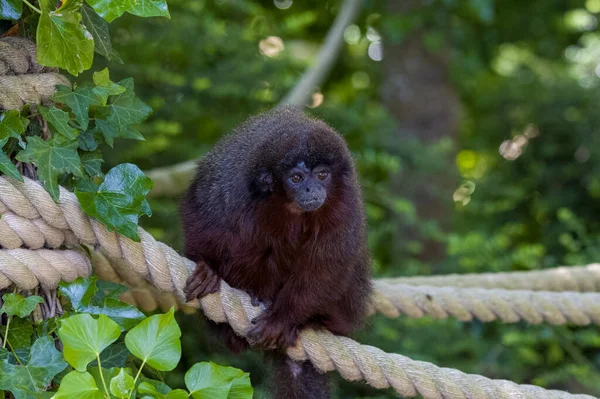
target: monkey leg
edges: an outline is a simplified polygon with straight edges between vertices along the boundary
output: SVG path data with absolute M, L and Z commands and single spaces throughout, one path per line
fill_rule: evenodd
M 188 279 L 184 291 L 186 294 L 186 298 L 188 301 L 205 296 L 206 295 L 218 291 L 220 283 L 220 278 L 212 269 L 209 265 L 202 261 L 199 261 L 193 274 Z

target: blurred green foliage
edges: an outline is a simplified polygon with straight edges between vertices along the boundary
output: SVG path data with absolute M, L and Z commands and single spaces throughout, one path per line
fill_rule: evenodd
M 345 135 L 359 164 L 369 222 L 369 239 L 376 276 L 522 270 L 600 261 L 600 224 L 596 219 L 600 199 L 600 130 L 598 62 L 600 38 L 596 31 L 600 0 L 465 1 L 451 0 L 424 1 L 405 14 L 388 13 L 384 2 L 367 1 L 361 17 L 346 34 L 346 45 L 327 82 L 321 88 L 323 104 L 308 111 L 324 118 Z M 298 1 L 170 0 L 171 21 L 157 18 L 142 20 L 125 15 L 110 25 L 114 46 L 125 61 L 122 66 L 109 64 L 115 80 L 135 76 L 137 94 L 156 111 L 142 127 L 146 142 L 123 143 L 113 151 L 104 151 L 108 166 L 130 161 L 144 170 L 195 158 L 208 151 L 217 139 L 249 115 L 273 106 L 293 87 L 312 60 L 339 8 L 340 2 Z M 362 342 L 375 344 L 383 349 L 467 372 L 559 389 L 600 395 L 600 335 L 597 328 L 462 323 L 455 320 L 386 320 L 375 316 L 358 336 Z M 370 59 L 366 51 L 372 40 L 400 41 L 417 31 L 422 32 L 423 44 L 431 53 L 449 53 L 449 71 L 462 103 L 460 134 L 430 144 L 399 139 L 399 124 L 380 101 L 381 64 Z M 443 230 L 437 221 L 420 219 L 409 197 L 391 194 L 391 179 L 414 170 L 424 173 L 446 173 L 456 187 L 450 228 Z M 260 353 L 234 357 L 215 347 L 213 339 L 197 333 L 200 322 L 196 316 L 182 316 L 184 356 L 181 370 L 206 359 L 250 371 L 257 394 L 261 393 L 265 375 Z M 176 199 L 153 199 L 153 218 L 142 218 L 142 223 L 159 239 L 181 249 Z M 392 398 L 395 394 L 343 382 L 335 389 L 339 397 Z M 420 261 L 425 239 L 443 243 L 447 256 L 436 264 Z M 170 376 L 182 384 L 182 373 Z M 97 59 L 94 71 L 106 66 Z M 444 161 L 453 153 L 454 163 Z

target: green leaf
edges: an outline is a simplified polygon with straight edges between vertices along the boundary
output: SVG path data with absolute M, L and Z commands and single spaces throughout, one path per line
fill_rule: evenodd
M 118 95 L 124 93 L 127 89 L 127 88 L 111 81 L 108 68 L 106 68 L 101 71 L 93 73 L 93 80 L 96 87 L 94 88 L 96 91 L 100 90 L 105 96 Z
M 172 307 L 169 312 L 161 315 L 154 315 L 144 320 L 137 326 L 130 330 L 125 337 L 125 343 L 130 352 L 135 356 L 155 369 L 161 371 L 169 371 L 174 369 L 177 365 L 181 357 L 181 344 L 180 340 L 181 332 L 179 327 L 174 318 L 174 310 Z
M 93 59 L 94 47 L 94 41 L 92 35 L 81 22 L 82 17 L 80 11 L 83 0 L 74 0 L 64 1 L 58 9 L 53 9 L 53 3 L 48 0 L 39 0 L 42 11 L 37 28 L 37 59 L 41 65 L 57 67 L 65 69 L 70 73 L 76 76 L 81 72 L 91 67 Z
M 185 375 L 185 383 L 192 396 L 196 399 L 200 399 L 209 397 L 217 399 L 221 398 L 225 399 L 230 398 L 240 399 L 244 398 L 251 399 L 253 394 L 253 390 L 250 384 L 249 374 L 232 367 L 221 366 L 212 362 L 202 362 L 194 365 Z
M 75 311 L 98 315 L 102 314 L 107 316 L 125 330 L 132 328 L 145 318 L 144 314 L 136 308 L 119 300 L 114 297 L 114 292 L 107 295 L 96 295 L 97 291 L 96 280 L 95 276 L 87 279 L 79 278 L 70 283 L 61 282 L 59 290 L 60 294 L 69 298 Z M 105 283 L 100 285 L 104 287 Z
M 11 138 L 15 138 L 20 139 L 21 134 L 25 131 L 29 123 L 28 119 L 20 116 L 20 112 L 16 110 L 3 111 L 5 112 L 0 113 L 0 140 Z
M 165 17 L 170 18 L 167 5 L 165 0 L 123 0 L 119 1 L 105 0 L 88 0 L 88 2 L 100 16 L 102 16 L 106 21 L 111 22 L 126 12 L 142 17 L 162 16 Z
M 101 166 L 104 161 L 102 158 L 102 153 L 99 151 L 92 152 L 86 152 L 81 155 L 81 160 L 84 171 L 91 177 L 103 176 L 102 169 L 101 171 Z
M 85 278 L 80 277 L 70 283 L 60 282 L 59 285 L 59 294 L 66 297 L 70 300 L 72 306 L 75 311 L 81 311 L 90 304 L 90 301 L 97 291 L 96 278 L 92 276 L 92 277 L 84 279 Z
M 102 393 L 105 397 L 105 398 L 109 396 L 109 391 L 106 390 L 110 388 L 105 389 L 104 385 L 102 382 L 102 377 L 110 386 L 109 382 L 119 374 L 120 368 L 112 368 L 108 369 L 103 367 L 101 369 L 97 367 L 89 367 L 88 371 L 93 377 L 98 387 Z
M 108 368 L 119 367 L 124 367 L 129 356 L 129 352 L 124 343 L 118 342 L 113 344 L 108 347 L 101 353 L 100 358 L 102 366 Z M 97 367 L 97 360 L 94 360 L 90 365 L 90 367 Z
M 0 326 L 0 335 L 6 338 L 12 349 L 14 350 L 22 348 L 31 348 L 31 338 L 33 334 L 33 327 L 31 321 L 27 319 L 13 318 L 11 321 L 8 332 L 8 336 L 6 336 L 6 326 Z
M 69 124 L 70 118 L 69 113 L 57 108 L 54 106 L 50 109 L 40 106 L 38 108 L 44 119 L 54 127 L 58 133 L 62 135 L 69 140 L 75 140 L 78 134 L 78 130 L 73 128 Z
M 41 392 L 49 385 L 53 378 L 67 366 L 66 362 L 62 359 L 62 355 L 56 349 L 52 338 L 45 336 L 35 341 L 31 348 L 29 361 L 24 365 L 17 365 L 9 363 L 7 357 L 0 361 L 0 390 L 9 390 L 19 399 L 32 398 L 31 394 Z
M 82 133 L 78 136 L 79 142 L 79 149 L 86 151 L 95 151 L 98 147 L 100 143 L 98 142 L 100 138 L 96 139 L 96 132 L 99 131 L 95 128 L 93 129 L 89 129 Z
M 105 348 L 118 339 L 121 333 L 121 329 L 118 324 L 111 320 L 106 315 L 100 315 L 97 320 L 88 314 L 78 314 L 62 320 L 58 334 L 64 346 L 63 354 L 69 364 L 79 371 L 85 371 L 88 364 L 100 354 Z
M 29 316 L 33 311 L 36 307 L 38 303 L 43 303 L 44 301 L 41 297 L 37 296 L 32 296 L 24 297 L 18 294 L 14 293 L 10 293 L 2 296 L 4 303 L 0 309 L 0 313 L 5 313 L 10 316 L 16 316 L 22 318 Z
M 118 129 L 114 126 L 103 120 L 99 119 L 96 122 L 96 126 L 103 136 L 107 144 L 111 147 L 113 147 L 115 138 L 119 137 L 119 133 Z
M 119 398 L 128 398 L 132 392 L 135 387 L 134 382 L 134 378 L 126 373 L 124 369 L 121 369 L 118 375 L 110 380 L 110 390 L 111 394 Z
M 135 96 L 133 78 L 128 78 L 117 83 L 121 86 L 126 88 L 126 91 L 121 94 L 111 97 L 108 105 L 99 110 L 97 118 L 104 120 L 118 130 L 119 135 L 124 134 L 129 126 L 143 121 L 151 114 L 152 109 Z M 102 128 L 99 124 L 98 126 L 102 131 Z
M 91 374 L 87 372 L 72 371 L 63 378 L 60 386 L 57 392 L 53 397 L 53 399 L 103 399 L 103 395 Z
M 91 105 L 104 105 L 106 100 L 98 97 L 98 95 L 93 92 L 92 88 L 82 87 L 75 88 L 74 90 L 67 86 L 58 86 L 57 92 L 52 99 L 56 102 L 68 105 L 75 116 L 77 122 L 82 130 L 86 130 L 88 128 L 89 120 L 89 110 Z
M 42 184 L 56 202 L 59 198 L 58 177 L 61 173 L 72 173 L 79 177 L 83 177 L 81 166 L 81 161 L 77 152 L 78 142 L 68 142 L 59 143 L 55 140 L 45 141 L 39 137 L 35 136 L 30 136 L 28 140 L 27 148 L 17 154 L 16 158 L 23 162 L 31 162 L 35 163 L 38 169 L 38 176 Z
M 83 22 L 84 24 L 91 33 L 94 40 L 94 51 L 108 59 L 110 61 L 114 60 L 117 61 L 120 59 L 112 47 L 108 23 L 100 16 L 87 4 L 83 4 L 81 10 Z
M 0 19 L 9 20 L 17 20 L 21 17 L 22 11 L 22 0 L 0 0 Z
M 109 231 L 116 231 L 132 239 L 139 241 L 137 230 L 138 218 L 142 215 L 151 215 L 151 211 L 148 203 L 145 198 L 154 183 L 136 166 L 132 164 L 122 164 L 113 168 L 108 172 L 104 181 L 99 187 L 97 192 L 87 192 L 76 190 L 76 195 L 84 211 L 89 215 L 95 218 L 105 225 Z
M 38 367 L 44 369 L 45 375 L 43 382 L 47 386 L 53 378 L 64 369 L 68 366 L 64 360 L 63 356 L 55 347 L 54 338 L 47 336 L 37 339 L 31 347 L 30 356 L 28 364 L 28 367 Z
M 160 381 L 147 378 L 143 377 L 140 377 L 140 383 L 138 387 L 138 392 L 144 395 L 148 395 L 159 398 L 163 398 L 167 394 L 173 390 L 170 387 L 164 383 Z
M 17 168 L 11 161 L 9 157 L 6 155 L 2 149 L 9 139 L 7 138 L 0 140 L 0 172 L 10 177 L 23 182 L 24 180 Z

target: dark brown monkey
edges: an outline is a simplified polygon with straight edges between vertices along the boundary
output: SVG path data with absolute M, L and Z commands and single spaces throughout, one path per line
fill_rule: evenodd
M 187 282 L 186 292 L 190 300 L 216 291 L 221 278 L 234 287 L 248 292 L 254 300 L 266 304 L 267 310 L 255 321 L 250 336 L 260 348 L 293 346 L 299 330 L 306 327 L 325 328 L 336 334 L 347 335 L 360 323 L 366 312 L 367 301 L 371 291 L 369 256 L 366 243 L 366 226 L 361 193 L 351 156 L 343 138 L 324 122 L 310 118 L 294 108 L 281 108 L 252 118 L 218 143 L 215 148 L 200 161 L 196 177 L 182 203 L 181 210 L 185 234 L 185 255 L 198 263 L 196 269 Z M 326 379 L 308 363 L 297 364 L 284 358 L 281 352 L 275 352 L 275 398 L 328 398 Z M 246 348 L 246 340 L 236 335 L 228 325 L 214 325 L 231 349 L 238 352 Z

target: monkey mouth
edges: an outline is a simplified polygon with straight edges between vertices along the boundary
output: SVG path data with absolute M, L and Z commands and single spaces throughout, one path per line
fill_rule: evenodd
M 317 200 L 315 201 L 299 203 L 295 201 L 287 204 L 287 208 L 291 213 L 296 214 L 300 214 L 308 212 L 312 212 L 318 210 L 322 206 L 324 201 Z

